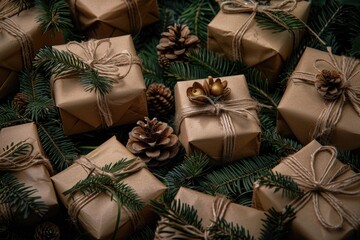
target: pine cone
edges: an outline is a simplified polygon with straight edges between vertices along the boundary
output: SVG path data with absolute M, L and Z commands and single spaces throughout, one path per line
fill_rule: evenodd
M 128 142 L 126 146 L 134 155 L 138 156 L 148 164 L 151 160 L 163 161 L 173 157 L 177 154 L 179 147 L 178 141 L 178 137 L 173 133 L 173 129 L 169 127 L 167 123 L 160 122 L 154 117 L 151 121 L 148 117 L 144 117 L 146 122 L 140 121 L 136 122 L 139 126 L 134 127 L 132 131 L 129 134 L 129 138 Z
M 163 84 L 155 83 L 153 83 L 149 85 L 149 86 L 146 93 L 149 110 L 151 112 L 154 114 L 164 114 L 168 113 L 173 109 L 174 105 L 174 98 L 170 89 Z
M 19 92 L 14 96 L 13 101 L 14 105 L 16 105 L 18 107 L 19 111 L 20 114 L 24 114 L 27 106 L 29 102 L 28 99 L 28 98 L 24 93 L 20 92 Z
M 169 59 L 163 54 L 162 54 L 158 56 L 158 62 L 160 66 L 161 67 L 165 69 L 169 67 L 171 63 Z
M 161 34 L 162 38 L 161 38 L 157 47 L 160 65 L 164 61 L 163 57 L 168 58 L 169 62 L 174 61 L 183 61 L 185 56 L 190 48 L 194 48 L 199 46 L 199 40 L 197 36 L 190 34 L 190 30 L 188 26 L 184 24 L 175 24 L 168 27 L 169 32 L 164 32 Z
M 332 71 L 324 69 L 320 72 L 322 73 L 316 75 L 315 86 L 317 90 L 325 100 L 334 100 L 338 98 L 343 92 L 343 80 L 339 73 L 336 71 Z
M 54 224 L 50 222 L 43 222 L 36 227 L 34 235 L 34 239 L 37 240 L 56 240 L 60 239 L 60 231 L 57 225 Z

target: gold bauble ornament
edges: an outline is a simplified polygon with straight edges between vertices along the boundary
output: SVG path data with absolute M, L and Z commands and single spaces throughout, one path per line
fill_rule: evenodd
M 191 92 L 191 96 L 195 96 L 193 97 L 200 96 L 204 96 L 205 94 L 205 93 L 202 89 L 198 88 L 193 88 Z
M 216 96 L 221 96 L 223 94 L 224 90 L 224 88 L 222 84 L 220 84 L 222 83 L 218 81 L 214 83 L 213 83 L 210 90 L 211 95 Z

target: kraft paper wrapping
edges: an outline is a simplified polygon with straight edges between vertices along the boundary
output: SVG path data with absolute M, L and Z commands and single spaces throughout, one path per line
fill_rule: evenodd
M 312 133 L 319 115 L 326 105 L 324 100 L 313 85 L 302 83 L 294 83 L 290 76 L 286 90 L 278 106 L 278 110 L 277 129 L 280 134 L 285 135 L 294 135 L 304 145 L 310 142 Z M 330 136 L 330 143 L 339 149 L 344 150 L 352 150 L 360 147 L 360 125 L 355 123 L 360 122 L 360 118 L 351 105 L 347 102 L 344 106 L 341 118 L 333 130 Z M 330 61 L 329 53 L 310 48 L 307 48 L 303 54 L 294 72 L 298 71 L 317 74 L 318 73 L 314 67 L 314 61 L 321 58 Z M 352 81 L 352 86 L 360 86 L 360 75 L 357 75 Z M 322 63 L 318 65 L 319 69 L 328 67 Z M 354 72 L 360 70 L 359 65 Z M 337 60 L 341 57 L 334 55 Z
M 189 154 L 196 150 L 200 150 L 206 154 L 218 163 L 222 159 L 223 137 L 223 126 L 221 125 L 219 117 L 215 115 L 199 115 L 191 117 L 185 118 L 179 128 L 179 139 L 188 154 Z M 234 124 L 236 135 L 236 141 L 232 159 L 228 159 L 227 161 L 235 161 L 244 157 L 253 156 L 258 154 L 260 145 L 260 137 L 261 129 L 255 120 L 251 116 L 247 120 L 232 113 L 229 113 Z M 240 99 L 247 99 L 251 98 L 248 89 L 245 77 L 242 75 L 221 77 L 221 80 L 228 80 L 228 86 L 231 90 L 230 94 L 225 100 Z M 193 105 L 195 103 L 190 102 L 186 93 L 187 88 L 192 86 L 192 84 L 196 81 L 202 84 L 204 79 L 178 82 L 175 86 L 175 102 L 176 112 L 179 112 L 181 108 Z M 253 115 L 257 116 L 256 111 L 252 110 Z
M 51 85 L 54 99 L 59 110 L 65 134 L 69 135 L 94 130 L 102 127 L 102 124 L 98 109 L 95 92 L 85 92 L 84 87 L 81 83 L 78 77 L 67 77 L 66 79 L 62 78 L 55 81 L 51 79 Z M 132 64 L 131 68 L 127 76 L 115 83 L 110 93 L 106 95 L 108 100 L 110 111 L 112 115 L 113 126 L 120 125 L 130 124 L 142 119 L 147 115 L 146 87 L 144 81 L 141 68 L 138 64 Z M 112 45 L 112 53 L 118 53 L 127 50 L 132 56 L 136 56 L 136 52 L 130 35 L 125 36 L 110 38 Z M 127 72 L 130 66 L 120 66 L 120 71 L 123 75 Z M 54 46 L 56 50 L 66 50 L 66 45 Z M 97 54 L 104 54 L 98 51 Z
M 19 84 L 17 78 L 18 72 L 24 68 L 22 63 L 21 48 L 16 38 L 4 30 L 0 31 L 0 71 L 0 99 L 5 97 L 16 90 Z M 65 43 L 61 33 L 51 34 L 50 32 L 44 33 L 36 19 L 40 12 L 35 8 L 30 8 L 32 9 L 25 10 L 9 18 L 16 23 L 31 39 L 34 49 L 34 55 L 38 52 L 41 47 L 55 45 Z
M 46 167 L 42 164 L 36 164 L 24 170 L 17 172 L 13 173 L 20 182 L 25 183 L 25 186 L 30 186 L 37 190 L 32 196 L 40 196 L 42 201 L 49 206 L 49 210 L 44 217 L 46 219 L 55 216 L 58 212 L 58 204 L 56 194 L 51 180 L 50 175 Z M 39 153 L 44 156 L 45 156 L 39 139 L 36 125 L 33 123 L 19 125 L 0 129 L 0 151 L 7 146 L 10 146 L 11 143 L 17 143 L 26 140 L 26 142 L 32 144 L 34 148 L 32 155 L 35 155 Z M 27 219 L 23 220 L 22 215 L 15 216 L 16 221 L 20 223 L 29 224 L 33 224 L 42 220 L 36 215 L 32 213 Z
M 70 5 L 73 15 L 82 31 L 86 31 L 87 36 L 98 39 L 119 36 L 128 34 L 137 33 L 141 29 L 131 29 L 131 19 L 137 22 L 136 28 L 140 27 L 141 28 L 156 22 L 159 20 L 159 12 L 157 2 L 156 0 L 121 0 L 117 1 L 109 0 L 70 0 Z M 126 2 L 136 2 L 139 9 L 130 16 Z
M 109 239 L 112 235 L 115 226 L 117 214 L 117 205 L 115 201 L 110 198 L 107 194 L 101 194 L 88 204 L 81 209 L 78 216 L 78 220 L 82 227 L 95 239 Z M 140 213 L 146 224 L 151 224 L 155 216 L 149 207 L 149 200 L 155 200 L 165 191 L 166 187 L 146 169 L 144 168 L 137 172 L 122 181 L 134 189 L 141 199 L 147 206 Z M 117 141 L 115 136 L 114 136 L 94 150 L 85 156 L 100 168 L 107 164 L 114 163 L 123 158 L 131 159 L 136 158 L 121 143 Z M 69 204 L 72 200 L 62 194 L 65 191 L 71 188 L 79 181 L 87 177 L 88 173 L 78 164 L 73 164 L 65 170 L 52 177 L 55 188 L 62 203 L 68 208 Z M 126 211 L 121 211 L 121 216 L 119 230 L 116 239 L 126 239 L 134 230 L 128 215 Z
M 291 227 L 291 239 L 324 239 L 328 240 L 351 239 L 358 239 L 359 235 L 354 235 L 357 233 L 345 219 L 343 228 L 337 231 L 329 231 L 323 227 L 315 216 L 314 205 L 313 201 L 310 199 L 305 206 L 296 213 L 296 217 L 293 221 Z M 274 193 L 274 189 L 271 189 L 263 187 L 254 187 L 253 202 L 255 207 L 261 210 L 267 210 L 272 207 L 279 211 L 283 209 L 285 205 L 290 203 L 292 200 L 281 196 L 281 191 Z M 310 171 L 310 164 L 311 154 L 315 152 L 322 145 L 314 140 L 304 147 L 294 155 L 299 162 L 307 169 Z M 345 206 L 356 215 L 360 217 L 360 200 L 359 195 L 351 196 L 339 194 L 334 194 L 342 203 Z M 339 221 L 339 217 L 335 210 L 329 204 L 324 198 L 320 197 L 319 200 L 320 210 L 325 220 L 333 224 L 338 223 Z M 319 178 L 325 170 L 326 164 L 328 163 L 330 156 L 330 152 L 322 152 L 316 156 L 318 159 L 315 163 L 315 175 Z M 288 166 L 281 162 L 281 163 L 271 170 L 274 172 L 278 172 L 282 174 L 294 177 L 296 174 Z M 356 173 L 350 171 L 333 180 L 336 181 L 344 179 Z M 340 168 L 343 164 L 337 160 L 335 164 L 336 169 Z M 331 177 L 335 171 L 334 169 L 327 177 Z M 349 188 L 348 190 L 354 191 L 354 188 Z
M 292 52 L 292 50 L 300 40 L 300 36 L 299 32 L 295 32 L 296 39 L 293 38 L 292 34 L 286 31 L 277 33 L 274 33 L 270 30 L 262 30 L 254 19 L 253 22 L 245 33 L 241 43 L 242 49 L 243 63 L 250 67 L 255 67 L 261 70 L 270 81 L 270 85 L 274 85 L 274 81 L 277 77 L 281 69 L 283 62 L 288 59 Z M 236 33 L 249 17 L 250 13 L 232 14 L 224 13 L 220 10 L 213 20 L 208 24 L 208 48 L 216 52 L 222 53 L 228 58 L 233 60 L 233 51 L 232 42 Z M 290 13 L 305 22 L 306 22 L 310 11 L 310 3 L 302 1 L 297 3 L 297 7 Z M 271 5 L 280 2 L 278 1 L 271 1 Z

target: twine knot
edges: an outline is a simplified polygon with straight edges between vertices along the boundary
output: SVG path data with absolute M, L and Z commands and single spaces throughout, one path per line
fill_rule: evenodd
M 222 108 L 221 104 L 217 103 L 213 105 L 214 107 L 214 113 L 217 117 L 218 116 L 222 113 Z
M 314 192 L 318 193 L 326 191 L 327 190 L 323 187 L 325 186 L 323 186 L 319 183 L 315 183 L 314 187 L 310 190 L 313 192 Z

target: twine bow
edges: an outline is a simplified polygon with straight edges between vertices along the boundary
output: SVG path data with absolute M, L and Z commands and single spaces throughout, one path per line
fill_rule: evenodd
M 224 132 L 224 142 L 223 148 L 222 159 L 226 161 L 231 161 L 235 146 L 236 140 L 236 134 L 232 119 L 229 114 L 231 113 L 235 114 L 240 117 L 246 119 L 250 116 L 259 124 L 259 121 L 256 115 L 251 112 L 252 110 L 256 110 L 260 107 L 269 107 L 251 99 L 239 99 L 229 100 L 223 101 L 216 103 L 208 97 L 203 95 L 197 97 L 193 96 L 194 99 L 198 98 L 207 99 L 209 104 L 205 105 L 193 105 L 182 108 L 177 114 L 176 119 L 176 128 L 178 132 L 182 121 L 186 118 L 198 115 L 212 115 L 219 116 L 221 125 L 222 125 Z
M 261 5 L 257 2 L 253 0 L 248 1 L 244 0 L 228 0 L 220 3 L 220 7 L 222 12 L 230 14 L 245 13 L 250 13 L 250 15 L 247 19 L 242 25 L 236 32 L 234 37 L 232 43 L 233 54 L 234 60 L 238 60 L 243 61 L 241 46 L 241 42 L 244 36 L 250 25 L 254 19 L 257 13 L 264 13 L 268 17 L 286 29 L 289 30 L 288 26 L 281 21 L 277 16 L 270 12 L 291 12 L 296 8 L 297 4 L 297 0 L 285 0 L 277 4 L 267 6 Z
M 328 142 L 332 130 L 340 120 L 343 108 L 346 102 L 349 102 L 358 115 L 360 116 L 360 86 L 351 86 L 351 80 L 360 73 L 360 69 L 356 70 L 359 66 L 360 61 L 349 57 L 343 56 L 342 55 L 340 65 L 336 60 L 331 51 L 331 47 L 327 47 L 328 52 L 330 57 L 330 61 L 323 59 L 316 59 L 314 63 L 314 68 L 321 74 L 321 70 L 317 65 L 321 62 L 325 63 L 331 68 L 337 71 L 343 79 L 344 83 L 342 87 L 342 92 L 335 100 L 326 100 L 326 106 L 321 112 L 316 122 L 316 124 L 312 134 L 312 138 L 321 137 L 324 142 Z M 293 79 L 294 83 L 304 83 L 314 85 L 316 77 L 316 74 L 301 72 L 294 72 L 291 78 Z
M 360 195 L 360 190 L 347 190 L 351 188 L 355 188 L 359 189 L 360 185 L 360 173 L 354 174 L 349 177 L 344 178 L 340 180 L 336 179 L 337 178 L 352 170 L 347 164 L 339 168 L 335 168 L 337 151 L 335 147 L 329 146 L 322 146 L 315 151 L 311 156 L 310 171 L 304 167 L 294 156 L 290 156 L 283 161 L 296 175 L 293 178 L 297 181 L 298 185 L 306 189 L 307 191 L 304 195 L 294 200 L 290 203 L 295 209 L 295 211 L 298 211 L 312 198 L 315 214 L 321 225 L 330 230 L 338 230 L 343 227 L 344 219 L 350 223 L 356 229 L 360 224 L 360 218 L 348 209 L 346 207 L 335 195 L 338 194 L 349 196 Z M 339 217 L 339 223 L 333 224 L 326 220 L 320 210 L 319 202 L 319 198 L 323 198 L 336 212 Z M 331 155 L 329 160 L 322 175 L 317 178 L 315 171 L 315 161 L 317 161 L 317 155 L 322 152 L 329 152 Z

